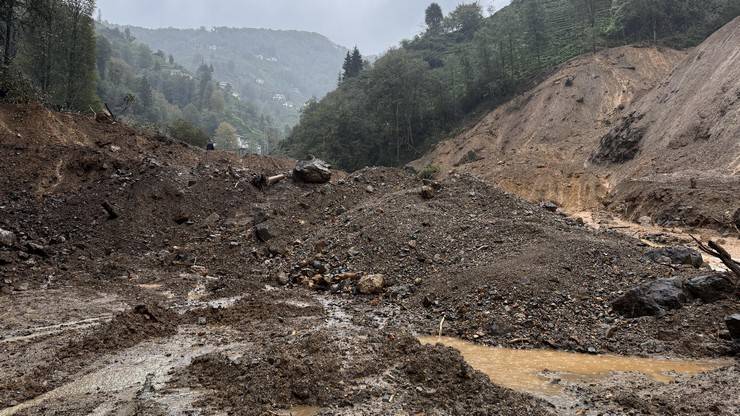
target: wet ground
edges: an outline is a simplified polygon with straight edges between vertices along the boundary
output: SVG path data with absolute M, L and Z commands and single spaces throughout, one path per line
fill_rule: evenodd
M 288 172 L 294 162 L 267 158 L 240 159 L 216 152 L 205 165 L 202 152 L 161 137 L 147 137 L 125 127 L 98 124 L 82 116 L 53 114 L 40 109 L 12 109 L 3 120 L 10 134 L 0 131 L 4 159 L 0 166 L 0 228 L 5 229 L 0 255 L 0 404 L 2 415 L 269 415 L 319 411 L 320 415 L 520 415 L 573 414 L 736 415 L 740 390 L 736 351 L 723 319 L 740 308 L 735 292 L 707 301 L 695 299 L 662 314 L 627 319 L 613 311 L 609 303 L 637 285 L 677 276 L 685 279 L 712 271 L 683 265 L 659 264 L 646 257 L 649 244 L 609 228 L 596 230 L 463 174 L 433 184 L 399 169 L 368 168 L 320 185 L 287 180 L 265 190 L 251 185 L 254 177 Z M 593 354 L 619 356 L 618 365 L 600 366 L 598 377 L 569 377 L 566 369 L 548 361 L 498 380 L 474 369 L 478 364 L 451 347 L 421 344 L 417 337 L 438 334 L 441 321 L 443 334 L 481 346 L 505 347 L 512 355 L 566 357 L 595 367 Z M 727 360 L 727 366 L 697 374 L 678 372 L 668 384 L 663 371 L 650 370 L 655 362 L 638 359 L 702 362 L 710 367 Z M 513 380 L 553 383 L 550 395 L 513 384 Z M 114 219 L 101 206 L 105 201 L 118 211 Z M 70 130 L 54 142 L 60 122 Z M 609 370 L 640 369 L 648 374 Z

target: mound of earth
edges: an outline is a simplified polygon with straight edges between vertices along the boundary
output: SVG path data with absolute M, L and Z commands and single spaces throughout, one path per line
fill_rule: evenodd
M 534 202 L 554 201 L 569 211 L 589 210 L 606 206 L 632 220 L 648 215 L 659 224 L 714 228 L 736 231 L 732 216 L 740 208 L 736 196 L 740 190 L 740 122 L 740 91 L 737 80 L 740 75 L 740 21 L 739 17 L 717 32 L 698 47 L 687 53 L 663 49 L 624 47 L 574 59 L 537 87 L 491 113 L 472 129 L 439 145 L 425 157 L 411 164 L 418 169 L 430 164 L 438 165 L 446 172 L 470 172 Z
M 485 376 L 469 367 L 458 352 L 441 346 L 424 347 L 410 335 L 385 333 L 371 335 L 358 333 L 351 339 L 337 339 L 334 334 L 320 330 L 299 339 L 269 343 L 261 348 L 259 353 L 235 359 L 219 354 L 212 354 L 199 357 L 172 382 L 173 388 L 200 385 L 215 392 L 203 405 L 237 415 L 262 415 L 275 408 L 288 409 L 297 406 L 336 407 L 332 410 L 321 413 L 335 415 L 416 413 L 451 414 L 483 414 L 542 415 L 549 414 L 547 405 L 531 398 L 490 384 Z M 362 360 L 349 360 L 347 356 L 360 356 Z
M 646 256 L 650 249 L 644 242 L 613 232 L 591 230 L 581 222 L 530 203 L 468 174 L 455 174 L 431 183 L 400 169 L 370 168 L 348 175 L 336 172 L 328 184 L 309 184 L 289 178 L 268 186 L 253 186 L 254 178 L 290 173 L 295 161 L 202 151 L 173 140 L 116 125 L 97 123 L 90 116 L 53 113 L 38 107 L 1 106 L 3 162 L 0 166 L 0 297 L 4 327 L 0 329 L 0 403 L 18 414 L 140 414 L 232 412 L 283 412 L 297 405 L 319 405 L 323 414 L 539 414 L 552 408 L 541 400 L 502 389 L 465 365 L 459 354 L 441 347 L 420 345 L 412 337 L 439 333 L 491 345 L 660 356 L 723 357 L 736 350 L 723 321 L 740 307 L 737 295 L 705 302 L 695 298 L 664 314 L 628 319 L 611 310 L 610 303 L 632 288 L 660 279 L 693 277 L 708 272 L 689 265 L 659 264 Z M 708 391 L 721 389 L 709 379 Z

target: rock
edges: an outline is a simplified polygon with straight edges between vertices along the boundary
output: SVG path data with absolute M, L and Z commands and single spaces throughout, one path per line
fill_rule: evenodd
M 49 254 L 46 248 L 42 245 L 36 243 L 30 242 L 26 244 L 26 248 L 28 252 L 28 253 L 36 255 L 43 257 L 48 257 Z
M 290 279 L 288 274 L 284 272 L 280 272 L 279 274 L 278 272 L 277 280 L 278 284 L 284 286 L 289 284 L 290 283 Z
M 540 204 L 540 207 L 548 211 L 553 212 L 557 212 L 558 208 L 558 205 L 551 201 L 547 201 L 549 202 L 542 202 L 544 203 Z
M 365 190 L 366 190 L 367 193 L 373 193 L 375 192 L 375 188 L 371 185 L 368 185 Z
M 737 342 L 740 342 L 740 314 L 734 314 L 725 318 L 725 323 L 729 331 L 731 338 Z
M 203 222 L 207 225 L 214 225 L 219 221 L 221 220 L 221 216 L 217 213 L 211 213 Z
M 705 302 L 713 302 L 726 297 L 734 293 L 735 289 L 729 277 L 726 277 L 722 274 L 716 273 L 710 275 L 700 276 L 689 279 L 686 283 L 686 287 L 691 295 L 700 299 Z
M 13 246 L 16 240 L 16 237 L 14 233 L 0 228 L 0 246 L 6 246 L 8 247 Z
M 312 268 L 318 272 L 318 273 L 322 274 L 327 273 L 328 269 L 325 264 L 319 261 L 315 260 L 311 263 Z
M 265 222 L 269 219 L 268 209 L 264 206 L 260 205 L 252 205 L 252 221 L 254 226 L 261 224 Z
M 669 259 L 670 264 L 683 265 L 690 265 L 696 268 L 702 267 L 703 259 L 700 253 L 688 247 L 665 247 L 652 250 L 645 254 L 647 258 L 658 263 L 663 263 L 665 258 Z
M 680 280 L 675 279 L 663 279 L 648 283 L 632 289 L 628 291 L 621 297 L 613 301 L 611 305 L 614 311 L 625 317 L 632 318 L 643 316 L 659 315 L 668 310 L 679 309 L 688 299 Z
M 733 221 L 736 228 L 740 229 L 740 208 L 738 208 L 735 212 L 733 216 Z
M 421 188 L 420 195 L 425 199 L 433 199 L 435 195 L 435 189 L 430 186 L 424 186 Z
M 385 279 L 384 275 L 378 274 L 373 275 L 368 275 L 361 278 L 358 283 L 357 286 L 358 291 L 362 294 L 377 294 L 382 292 L 385 285 Z
M 0 252 L 0 266 L 4 265 L 13 264 L 14 262 L 14 258 L 12 254 L 7 252 Z
M 189 220 L 190 222 L 190 218 L 188 214 L 183 212 L 178 212 L 177 214 L 173 216 L 173 220 L 176 224 L 181 225 L 186 224 Z
M 294 177 L 304 182 L 309 183 L 323 184 L 329 182 L 332 174 L 330 169 L 330 165 L 324 161 L 319 159 L 313 159 L 306 161 L 299 161 L 294 169 Z
M 643 226 L 646 227 L 651 226 L 653 223 L 652 218 L 648 216 L 643 216 L 638 219 L 638 223 Z
M 268 224 L 266 223 L 262 223 L 255 226 L 255 233 L 258 239 L 263 242 L 266 242 L 270 240 L 274 237 L 269 228 Z

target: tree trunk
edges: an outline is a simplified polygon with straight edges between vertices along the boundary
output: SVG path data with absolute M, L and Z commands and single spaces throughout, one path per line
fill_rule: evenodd
M 6 26 L 4 48 L 4 52 L 3 63 L 6 65 L 11 65 L 13 58 L 13 51 L 14 47 L 13 42 L 14 35 L 15 17 L 14 13 L 15 5 L 15 0 L 6 0 L 4 21 L 5 19 Z

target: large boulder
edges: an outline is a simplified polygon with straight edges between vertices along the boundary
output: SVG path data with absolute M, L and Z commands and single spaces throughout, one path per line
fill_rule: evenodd
M 691 295 L 706 302 L 713 302 L 726 297 L 734 293 L 735 288 L 729 277 L 721 273 L 715 273 L 710 275 L 699 276 L 689 279 L 686 283 L 686 288 Z
M 734 314 L 725 318 L 725 323 L 728 329 L 733 340 L 740 343 L 740 314 Z
M 332 174 L 328 163 L 319 159 L 314 159 L 310 160 L 297 162 L 294 172 L 294 177 L 299 180 L 308 183 L 312 183 L 321 184 L 329 182 Z
M 658 263 L 665 263 L 677 265 L 690 265 L 696 268 L 702 267 L 703 259 L 700 253 L 697 251 L 687 247 L 664 247 L 662 248 L 655 249 L 646 253 L 647 258 Z
M 644 316 L 660 315 L 668 310 L 679 309 L 688 299 L 681 280 L 675 279 L 662 279 L 639 286 L 628 291 L 621 297 L 612 302 L 612 306 L 613 310 L 623 316 L 630 318 L 634 318 Z

